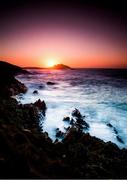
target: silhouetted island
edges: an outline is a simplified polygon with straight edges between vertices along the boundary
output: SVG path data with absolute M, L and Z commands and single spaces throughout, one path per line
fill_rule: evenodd
M 57 64 L 52 67 L 50 68 L 55 69 L 72 69 L 72 68 L 66 65 L 62 64 Z
M 22 92 L 26 93 L 27 89 L 23 84 L 16 80 L 14 76 L 15 74 L 25 72 L 20 68 L 7 63 L 0 62 L 0 83 L 2 83 L 0 87 L 1 92 L 0 93 L 0 178 L 61 178 L 101 178 L 99 179 L 106 178 L 111 179 L 127 178 L 127 149 L 120 149 L 114 144 L 110 142 L 105 143 L 105 142 L 95 137 L 90 136 L 89 133 L 84 133 L 82 130 L 82 126 L 89 128 L 89 125 L 83 120 L 80 112 L 76 108 L 71 114 L 77 118 L 76 127 L 73 121 L 70 129 L 68 126 L 67 132 L 62 141 L 57 140 L 54 142 L 50 139 L 47 132 L 42 132 L 39 126 L 39 116 L 41 111 L 45 117 L 47 107 L 44 101 L 39 99 L 35 103 L 27 104 L 19 104 L 16 99 L 12 98 L 11 95 Z M 63 121 L 71 121 L 68 117 Z M 56 133 L 61 136 L 61 134 L 57 128 L 58 132 Z M 80 128 L 77 127 L 80 125 Z
M 62 64 L 57 64 L 51 67 L 45 68 L 47 67 L 24 67 L 24 69 L 64 69 L 62 70 L 66 69 L 70 69 L 72 70 L 74 69 L 66 65 Z

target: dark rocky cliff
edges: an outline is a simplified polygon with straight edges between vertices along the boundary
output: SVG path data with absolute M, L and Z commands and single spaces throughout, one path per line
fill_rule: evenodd
M 0 92 L 0 96 L 8 96 L 15 95 L 21 92 L 21 93 L 25 93 L 27 89 L 24 85 L 25 84 L 23 84 L 17 80 L 16 80 L 14 76 L 21 73 L 28 73 L 27 71 L 22 69 L 22 68 L 19 67 L 3 61 L 0 61 L 0 87 L 1 85 Z

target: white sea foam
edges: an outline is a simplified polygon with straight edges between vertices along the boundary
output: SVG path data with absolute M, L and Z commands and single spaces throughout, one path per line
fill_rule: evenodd
M 38 99 L 45 100 L 48 108 L 46 113 L 46 117 L 43 123 L 43 130 L 48 132 L 50 137 L 55 141 L 55 129 L 59 128 L 62 130 L 69 125 L 63 121 L 63 116 L 69 116 L 74 108 L 78 108 L 82 114 L 86 116 L 86 120 L 90 125 L 89 133 L 93 136 L 95 136 L 105 141 L 111 141 L 115 143 L 120 147 L 127 147 L 127 80 L 105 75 L 105 74 L 100 71 L 89 70 L 62 70 L 64 71 L 56 70 L 30 70 L 34 73 L 30 75 L 21 75 L 17 76 L 17 79 L 24 83 L 28 88 L 27 94 L 21 95 L 16 96 L 17 100 L 24 104 L 34 102 Z M 117 139 L 113 128 L 107 126 L 107 122 L 113 125 L 113 126 L 118 132 L 119 137 L 124 141 L 124 144 L 120 143 Z M 47 81 L 55 82 L 55 85 L 47 85 Z M 37 90 L 38 94 L 34 95 L 32 91 Z

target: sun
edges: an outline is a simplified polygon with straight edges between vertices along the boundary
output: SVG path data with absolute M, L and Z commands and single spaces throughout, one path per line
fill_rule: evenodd
M 48 67 L 52 67 L 57 64 L 57 61 L 55 59 L 51 58 L 46 60 L 48 61 L 46 62 L 47 66 Z

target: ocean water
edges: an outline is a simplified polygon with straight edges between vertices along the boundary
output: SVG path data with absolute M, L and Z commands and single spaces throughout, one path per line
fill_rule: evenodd
M 40 125 L 44 131 L 48 132 L 49 136 L 54 140 L 56 139 L 55 134 L 55 129 L 60 127 L 60 130 L 64 131 L 64 128 L 70 125 L 62 120 L 64 116 L 71 116 L 72 111 L 76 108 L 81 112 L 81 114 L 86 116 L 85 121 L 89 123 L 90 127 L 88 131 L 92 136 L 95 136 L 105 141 L 111 141 L 116 144 L 121 148 L 127 148 L 127 70 L 86 69 L 62 70 L 31 69 L 26 69 L 31 72 L 31 74 L 19 75 L 16 78 L 26 85 L 28 89 L 27 93 L 16 96 L 16 99 L 23 104 L 28 103 L 32 103 L 39 99 L 44 100 L 48 108 L 47 108 L 45 120 L 40 118 Z M 116 136 L 118 136 L 122 139 L 123 143 L 119 142 Z M 47 85 L 48 81 L 54 82 L 54 85 Z M 38 94 L 33 94 L 34 89 L 38 91 Z M 106 126 L 109 122 L 113 127 Z M 117 135 L 114 130 L 114 128 L 117 132 Z

